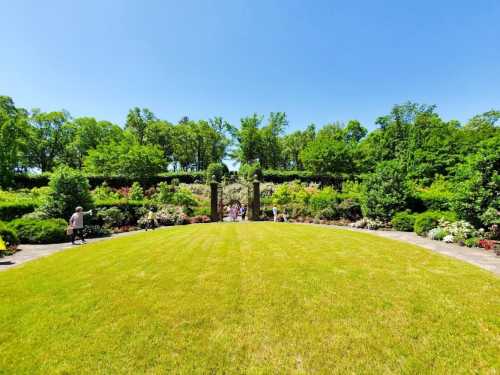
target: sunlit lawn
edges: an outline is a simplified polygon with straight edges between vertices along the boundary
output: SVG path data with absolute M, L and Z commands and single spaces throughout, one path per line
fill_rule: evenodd
M 213 224 L 168 228 L 79 247 L 0 273 L 0 373 L 25 374 L 48 373 L 129 374 L 184 373 L 444 373 L 451 374 L 476 372 L 496 374 L 500 372 L 500 283 L 496 276 L 473 266 L 435 254 L 417 247 L 365 234 L 304 225 L 257 223 L 253 224 Z

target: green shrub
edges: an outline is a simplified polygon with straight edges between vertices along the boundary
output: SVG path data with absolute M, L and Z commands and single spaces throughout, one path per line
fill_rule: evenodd
M 12 228 L 11 228 L 6 224 L 0 221 L 0 236 L 4 241 L 8 250 L 15 250 L 17 247 L 19 243 L 19 238 L 16 231 Z
M 138 183 L 140 182 L 135 181 L 132 185 L 130 190 L 130 194 L 129 198 L 132 200 L 139 201 L 144 199 L 144 192 L 142 186 Z
M 333 207 L 337 204 L 337 192 L 331 187 L 326 187 L 322 189 L 311 195 L 309 199 L 309 203 L 310 207 L 314 212 L 318 212 L 326 208 Z
M 419 235 L 424 236 L 429 231 L 434 228 L 438 227 L 440 219 L 441 220 L 453 221 L 456 220 L 456 216 L 453 212 L 439 211 L 427 211 L 416 216 L 414 227 L 414 231 Z
M 117 207 L 113 207 L 97 211 L 97 217 L 103 221 L 106 227 L 117 227 L 122 225 L 126 217 L 124 213 Z
M 207 168 L 206 173 L 206 181 L 209 182 L 213 180 L 218 181 L 216 182 L 221 182 L 224 176 L 226 176 L 229 174 L 229 170 L 227 166 L 225 164 L 221 163 L 210 163 Z
M 329 220 L 333 220 L 338 218 L 339 217 L 338 212 L 335 208 L 331 207 L 327 207 L 320 211 L 319 216 L 320 219 Z
M 89 188 L 89 184 L 87 179 L 80 171 L 72 169 L 66 166 L 62 166 L 55 170 L 50 179 L 49 185 L 50 189 L 44 209 L 51 217 L 62 218 L 69 218 L 77 206 L 82 206 L 85 211 L 93 207 L 93 203 Z
M 454 195 L 452 191 L 453 187 L 451 183 L 442 177 L 437 177 L 430 187 L 426 188 L 417 188 L 415 193 L 415 197 L 421 200 L 423 204 L 427 210 L 438 211 L 448 211 L 451 207 L 451 203 L 453 199 Z
M 22 216 L 28 213 L 32 212 L 37 208 L 37 204 L 33 202 L 0 202 L 0 220 L 9 221 Z
M 405 211 L 397 213 L 392 217 L 391 224 L 394 229 L 401 231 L 412 232 L 414 229 L 415 222 L 416 218 L 416 214 L 413 214 L 408 211 Z
M 36 244 L 41 244 L 65 242 L 67 240 L 66 229 L 68 224 L 65 220 L 61 219 L 33 220 L 27 219 L 16 219 L 8 224 L 8 227 L 16 231 L 20 241 L 23 243 Z
M 475 237 L 473 237 L 464 240 L 464 245 L 467 247 L 478 247 L 479 241 L 479 239 Z
M 248 181 L 252 181 L 256 178 L 261 181 L 262 181 L 263 177 L 262 167 L 261 169 L 260 163 L 256 162 L 257 163 L 249 164 L 242 164 L 240 167 L 239 172 L 239 176 Z
M 365 191 L 362 197 L 362 207 L 364 216 L 388 221 L 395 213 L 406 208 L 409 192 L 404 166 L 398 160 L 392 160 L 379 163 L 376 168 L 375 172 L 367 176 L 364 181 L 364 187 Z
M 356 199 L 348 198 L 343 200 L 337 205 L 337 210 L 340 217 L 346 219 L 353 221 L 358 220 L 362 216 L 360 202 Z
M 493 207 L 489 207 L 481 216 L 481 221 L 484 225 L 489 226 L 496 225 L 500 225 L 500 211 Z

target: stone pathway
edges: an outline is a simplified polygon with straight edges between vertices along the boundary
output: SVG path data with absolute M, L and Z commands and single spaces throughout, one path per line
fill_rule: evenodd
M 54 253 L 70 249 L 78 249 L 79 245 L 73 245 L 69 242 L 65 243 L 36 245 L 21 244 L 18 248 L 21 250 L 12 255 L 0 258 L 0 272 L 20 265 L 29 261 L 44 257 Z M 111 236 L 107 237 L 88 239 L 87 243 L 99 242 L 119 237 L 130 235 L 144 231 L 142 230 L 138 230 L 140 231 L 127 232 L 116 234 L 112 234 Z
M 401 241 L 411 243 L 438 253 L 464 261 L 477 266 L 494 273 L 500 276 L 500 257 L 495 255 L 494 251 L 488 251 L 478 248 L 470 248 L 452 244 L 445 243 L 441 241 L 437 241 L 422 237 L 412 232 L 389 231 L 360 229 L 341 226 L 325 225 L 325 227 L 332 227 L 340 229 L 363 232 L 383 237 Z

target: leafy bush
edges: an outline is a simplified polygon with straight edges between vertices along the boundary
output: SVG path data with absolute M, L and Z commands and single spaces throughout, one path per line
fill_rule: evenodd
M 172 195 L 172 199 L 171 200 L 173 204 L 183 207 L 184 210 L 188 213 L 192 213 L 192 209 L 198 205 L 198 202 L 193 195 L 188 189 L 181 188 Z
M 364 228 L 374 230 L 378 229 L 385 226 L 385 225 L 382 221 L 375 219 L 363 218 L 353 223 L 349 224 L 350 227 L 357 228 Z
M 447 234 L 445 230 L 442 228 L 438 227 L 432 229 L 427 233 L 427 237 L 433 240 L 435 240 L 442 241 Z
M 477 232 L 471 224 L 467 222 L 462 220 L 453 222 L 451 222 L 441 219 L 439 222 L 439 227 L 443 229 L 446 233 L 452 235 L 456 241 L 462 241 L 469 238 L 477 236 Z
M 239 172 L 239 176 L 248 181 L 253 181 L 256 176 L 258 180 L 262 181 L 263 177 L 262 167 L 261 169 L 260 163 L 256 162 L 257 163 L 247 164 L 242 164 L 240 167 Z
M 496 225 L 500 225 L 500 211 L 493 207 L 489 207 L 481 216 L 481 221 L 484 225 L 489 226 Z
M 477 226 L 481 225 L 481 216 L 489 207 L 500 208 L 500 151 L 500 135 L 499 135 L 481 143 L 478 147 L 478 152 L 466 158 L 465 162 L 457 167 L 455 171 L 455 180 L 453 190 L 455 193 L 452 203 L 452 207 L 459 217 Z
M 160 182 L 157 187 L 157 192 L 154 198 L 158 202 L 166 204 L 171 203 L 172 199 L 172 196 L 175 190 L 175 187 L 166 183 L 167 182 Z
M 117 200 L 121 198 L 119 194 L 115 192 L 108 186 L 106 182 L 103 182 L 103 184 L 95 188 L 92 192 L 93 197 L 96 201 L 109 200 Z
M 333 220 L 338 218 L 339 217 L 338 212 L 335 208 L 331 207 L 327 207 L 320 211 L 319 215 L 320 219 L 329 220 Z
M 463 240 L 465 241 L 464 242 L 464 245 L 471 248 L 472 247 L 478 247 L 479 243 L 479 242 L 478 238 L 474 237 Z
M 124 213 L 117 207 L 112 207 L 110 208 L 97 211 L 97 217 L 101 219 L 104 223 L 106 227 L 117 227 L 123 224 L 123 223 L 125 219 L 126 218 Z
M 318 212 L 324 209 L 334 207 L 337 201 L 337 194 L 335 190 L 331 187 L 325 187 L 314 194 L 313 193 L 309 199 L 309 204 L 311 208 L 314 212 Z
M 350 220 L 357 220 L 362 216 L 360 203 L 356 199 L 348 198 L 344 199 L 338 204 L 337 209 L 339 217 Z
M 207 168 L 206 173 L 206 181 L 209 182 L 215 179 L 215 181 L 220 182 L 222 181 L 223 177 L 228 175 L 229 174 L 229 170 L 227 166 L 225 164 L 221 163 L 210 163 Z
M 9 253 L 16 250 L 19 243 L 19 238 L 15 229 L 11 228 L 6 224 L 0 221 L 0 236 L 3 240 L 4 241 L 7 248 L 7 253 Z
M 86 238 L 96 238 L 109 236 L 111 234 L 111 230 L 110 229 L 100 225 L 85 225 L 84 229 L 83 227 L 84 234 Z
M 424 205 L 427 210 L 440 211 L 446 211 L 450 210 L 454 195 L 452 190 L 453 190 L 452 184 L 439 175 L 429 188 L 417 188 L 415 194 L 416 197 L 422 201 Z
M 428 211 L 416 215 L 414 227 L 414 231 L 419 235 L 424 236 L 429 231 L 434 228 L 438 227 L 440 220 L 445 219 L 443 220 L 453 221 L 456 219 L 456 215 L 452 212 L 440 211 Z
M 401 163 L 395 160 L 382 162 L 377 165 L 375 172 L 367 176 L 364 181 L 365 192 L 362 197 L 362 208 L 364 216 L 384 220 L 389 220 L 396 212 L 401 211 L 406 208 L 406 203 L 409 195 L 409 191 L 406 180 L 406 174 Z
M 131 187 L 129 197 L 129 199 L 139 201 L 144 199 L 144 192 L 142 186 L 136 181 L 135 180 Z
M 0 220 L 9 221 L 22 216 L 28 213 L 32 212 L 37 208 L 37 204 L 33 202 L 28 202 L 24 201 L 22 202 L 0 202 Z
M 15 230 L 21 242 L 32 244 L 43 244 L 64 242 L 67 240 L 66 229 L 68 224 L 65 220 L 61 219 L 31 220 L 33 219 L 17 219 L 7 224 L 11 229 Z
M 416 217 L 416 214 L 413 214 L 408 211 L 405 211 L 397 213 L 392 217 L 391 224 L 392 225 L 394 229 L 401 231 L 412 232 L 413 231 Z
M 47 201 L 43 208 L 51 217 L 64 218 L 69 218 L 77 206 L 82 206 L 86 211 L 94 206 L 89 189 L 89 182 L 81 172 L 70 168 L 65 165 L 56 169 L 51 176 L 49 184 L 50 190 L 48 194 Z

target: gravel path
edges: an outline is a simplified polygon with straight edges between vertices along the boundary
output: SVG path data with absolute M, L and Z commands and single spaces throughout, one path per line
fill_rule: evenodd
M 322 225 L 326 227 L 362 232 L 414 244 L 438 253 L 464 261 L 477 266 L 494 273 L 500 276 L 500 257 L 496 256 L 493 251 L 486 251 L 483 249 L 462 247 L 454 244 L 447 244 L 441 241 L 436 241 L 421 237 L 412 232 L 384 231 L 377 231 L 329 225 Z M 53 253 L 69 249 L 78 248 L 70 243 L 63 243 L 61 244 L 37 245 L 20 245 L 21 250 L 13 255 L 0 258 L 0 271 L 6 270 L 17 266 L 29 261 L 52 254 Z M 140 231 L 117 234 L 105 238 L 89 239 L 89 243 L 108 240 L 117 237 L 131 235 Z

